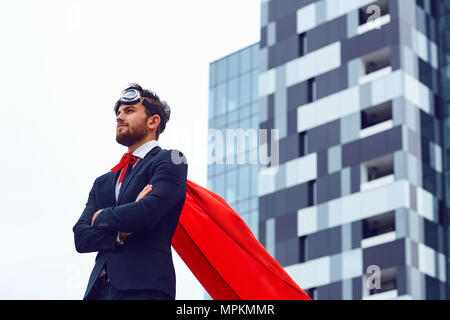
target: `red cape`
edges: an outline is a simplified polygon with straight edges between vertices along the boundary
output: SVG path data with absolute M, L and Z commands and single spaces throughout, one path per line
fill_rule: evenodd
M 185 203 L 172 242 L 173 247 L 213 299 L 226 300 L 238 299 L 247 300 L 310 300 L 309 296 L 296 284 L 286 272 L 266 250 L 256 238 L 240 216 L 218 195 L 187 179 L 187 191 Z

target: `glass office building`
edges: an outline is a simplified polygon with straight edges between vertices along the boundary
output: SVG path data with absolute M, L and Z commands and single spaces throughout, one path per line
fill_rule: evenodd
M 258 79 L 259 45 L 255 44 L 215 61 L 210 64 L 209 111 L 209 150 L 207 187 L 226 200 L 229 205 L 240 215 L 250 228 L 257 238 L 258 234 L 258 211 L 257 180 L 259 169 L 258 163 L 250 163 L 249 158 L 250 153 L 256 151 L 257 145 L 251 143 L 250 136 L 244 140 L 238 141 L 239 136 L 233 135 L 240 129 L 250 133 L 249 129 L 258 130 L 259 121 L 258 114 L 259 107 L 258 100 Z M 238 142 L 245 142 L 244 148 L 238 148 Z M 221 152 L 222 158 L 215 158 L 217 152 Z M 214 131 L 221 133 L 220 137 L 214 136 Z M 239 162 L 240 157 L 245 156 L 245 161 Z M 232 134 L 227 138 L 227 131 Z M 222 143 L 217 143 L 221 137 Z

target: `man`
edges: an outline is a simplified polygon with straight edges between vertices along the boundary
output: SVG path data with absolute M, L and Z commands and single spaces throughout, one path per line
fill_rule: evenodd
M 97 178 L 92 186 L 85 209 L 73 229 L 76 249 L 79 253 L 98 252 L 85 294 L 83 299 L 175 299 L 175 274 L 171 252 L 171 241 L 179 219 L 186 197 L 187 165 L 186 160 L 181 151 L 161 149 L 158 144 L 158 139 L 170 117 L 170 107 L 154 93 L 143 89 L 136 83 L 124 90 L 114 109 L 117 123 L 116 142 L 128 147 L 128 151 L 111 171 Z

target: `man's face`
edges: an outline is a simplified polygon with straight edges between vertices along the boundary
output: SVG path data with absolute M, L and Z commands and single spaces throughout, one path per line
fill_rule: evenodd
M 130 146 L 141 140 L 146 137 L 150 130 L 147 124 L 148 117 L 146 113 L 145 108 L 141 102 L 134 105 L 120 105 L 116 118 L 117 123 L 116 136 L 116 141 L 120 144 L 126 146 Z

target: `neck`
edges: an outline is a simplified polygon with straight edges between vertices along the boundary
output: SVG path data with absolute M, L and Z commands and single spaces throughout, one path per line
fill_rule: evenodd
M 140 141 L 139 141 L 132 145 L 128 146 L 128 153 L 132 153 L 138 148 L 144 144 L 152 140 L 156 140 L 155 139 L 154 137 L 147 137 Z

